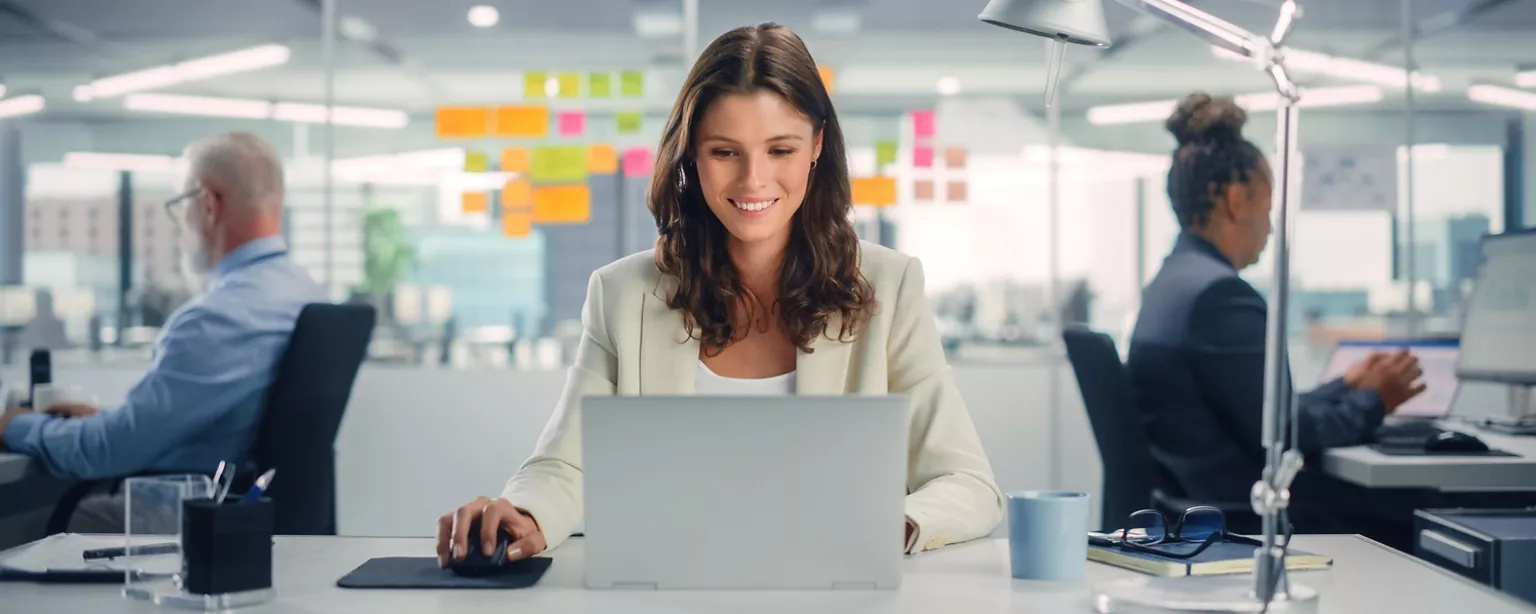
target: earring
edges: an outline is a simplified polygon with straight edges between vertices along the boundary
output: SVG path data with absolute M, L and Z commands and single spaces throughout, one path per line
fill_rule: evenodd
M 813 160 L 810 166 L 811 170 L 815 169 L 817 164 L 817 160 Z
M 677 184 L 680 191 L 687 189 L 687 179 L 684 167 L 681 164 L 678 168 L 678 177 Z

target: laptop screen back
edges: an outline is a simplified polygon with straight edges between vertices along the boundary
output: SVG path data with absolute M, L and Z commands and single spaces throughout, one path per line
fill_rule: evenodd
M 1426 387 L 1425 392 L 1399 407 L 1393 415 L 1401 417 L 1422 417 L 1435 418 L 1447 415 L 1451 410 L 1459 384 L 1456 371 L 1460 345 L 1455 341 L 1354 341 L 1346 340 L 1339 343 L 1321 380 L 1325 382 L 1344 376 L 1348 369 L 1375 352 L 1389 352 L 1405 349 L 1418 358 L 1423 372 L 1422 381 Z

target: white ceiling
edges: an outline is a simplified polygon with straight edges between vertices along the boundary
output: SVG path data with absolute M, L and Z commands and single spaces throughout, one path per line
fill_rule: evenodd
M 645 66 L 653 74 L 645 107 L 658 113 L 668 108 L 680 74 L 681 40 L 640 38 L 631 25 L 637 9 L 679 11 L 680 0 L 339 0 L 341 14 L 367 19 L 378 31 L 385 52 L 346 40 L 339 46 L 336 90 L 338 103 L 395 107 L 425 114 L 438 104 L 519 100 L 522 70 L 595 70 Z M 318 0 L 0 0 L 0 76 L 14 93 L 37 91 L 49 96 L 49 116 L 90 121 L 122 115 L 114 100 L 82 104 L 69 100 L 70 87 L 92 78 L 266 42 L 283 42 L 294 49 L 293 61 L 280 68 L 175 87 L 172 92 L 314 101 L 322 99 L 323 68 Z M 838 70 L 838 102 L 843 113 L 893 112 L 934 101 L 934 82 L 945 74 L 961 77 L 965 95 L 1008 95 L 1035 107 L 1044 78 L 1043 44 L 1037 39 L 982 24 L 975 19 L 985 0 L 699 0 L 701 44 L 730 27 L 772 19 L 800 31 L 819 61 Z M 1064 109 L 1077 110 L 1092 104 L 1175 97 L 1196 89 L 1236 93 L 1265 89 L 1266 79 L 1242 65 L 1215 59 L 1197 39 L 1168 27 L 1141 38 L 1129 36 L 1139 15 L 1111 0 L 1104 7 L 1119 48 L 1110 52 L 1074 47 L 1067 57 L 1082 74 L 1063 95 Z M 1420 100 L 1429 109 L 1461 109 L 1469 107 L 1456 90 L 1473 80 L 1508 81 L 1519 63 L 1536 60 L 1536 0 L 1509 0 L 1455 28 L 1420 42 L 1415 55 L 1424 70 L 1443 76 L 1451 92 Z M 1293 42 L 1298 47 L 1357 57 L 1379 49 L 1376 61 L 1401 62 L 1400 49 L 1380 47 L 1399 36 L 1400 0 L 1301 0 L 1305 13 Z M 1247 28 L 1267 30 L 1279 0 L 1203 0 L 1197 5 Z M 862 21 L 858 34 L 819 33 L 811 27 L 817 11 L 831 5 L 855 11 Z M 1490 0 L 1415 0 L 1414 9 L 1421 19 L 1486 3 Z M 481 2 L 500 8 L 502 24 L 485 31 L 471 27 L 464 18 L 468 7 Z M 27 22 L 6 7 L 35 16 L 42 24 Z

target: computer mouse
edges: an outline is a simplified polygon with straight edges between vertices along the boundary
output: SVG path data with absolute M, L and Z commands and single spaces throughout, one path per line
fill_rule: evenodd
M 1475 436 L 1460 432 L 1447 430 L 1442 432 L 1424 443 L 1426 452 L 1485 452 L 1489 450 L 1488 445 Z
M 513 540 L 512 535 L 504 529 L 499 529 L 495 549 L 491 555 L 485 555 L 481 538 L 481 520 L 477 517 L 470 525 L 468 535 L 468 546 L 465 558 L 449 558 L 448 568 L 457 574 L 464 576 L 483 576 L 498 573 L 505 569 L 507 549 Z

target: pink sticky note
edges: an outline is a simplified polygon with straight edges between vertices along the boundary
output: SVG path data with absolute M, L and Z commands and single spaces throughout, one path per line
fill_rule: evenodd
M 651 174 L 653 169 L 653 163 L 650 151 L 644 147 L 633 147 L 625 151 L 623 155 L 623 168 L 625 175 L 629 177 L 644 176 Z
M 933 110 L 917 110 L 912 112 L 914 135 L 917 138 L 932 138 L 935 134 L 935 115 Z
M 913 152 L 913 166 L 916 168 L 932 168 L 934 163 L 935 153 L 934 149 L 929 146 L 915 146 Z
M 559 134 L 562 136 L 580 136 L 584 133 L 585 117 L 584 111 L 562 111 L 557 114 Z

